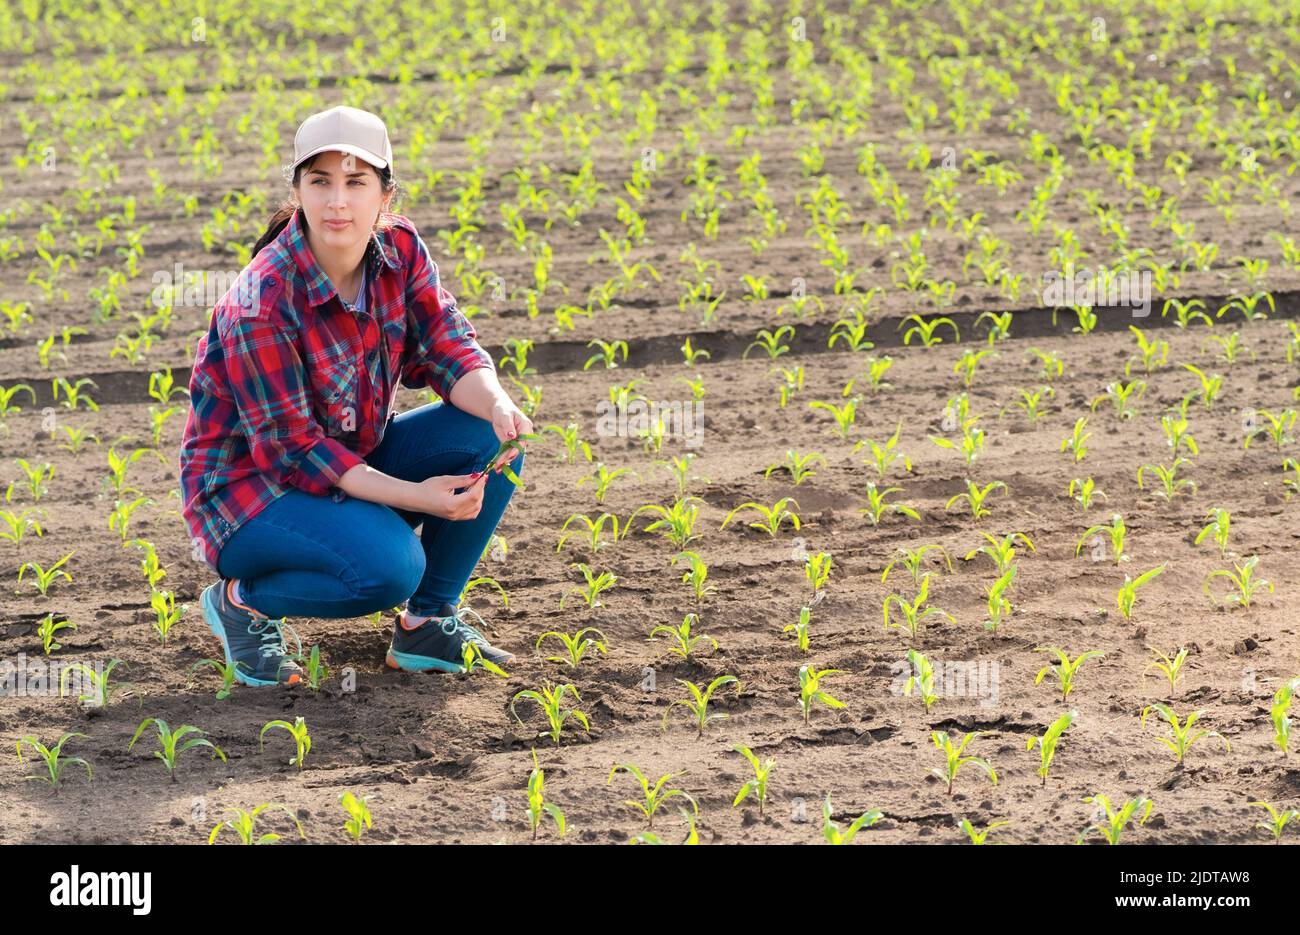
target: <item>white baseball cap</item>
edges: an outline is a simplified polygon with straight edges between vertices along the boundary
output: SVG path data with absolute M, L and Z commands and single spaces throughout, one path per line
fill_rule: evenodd
M 385 124 L 380 117 L 367 111 L 341 105 L 312 115 L 301 124 L 295 136 L 294 160 L 290 168 L 291 174 L 303 162 L 313 156 L 326 151 L 339 151 L 356 156 L 380 170 L 392 163 L 392 150 Z

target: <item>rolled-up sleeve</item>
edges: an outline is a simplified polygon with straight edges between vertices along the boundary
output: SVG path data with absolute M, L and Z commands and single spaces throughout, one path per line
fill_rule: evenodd
M 230 389 L 253 460 L 259 471 L 279 483 L 321 496 L 328 495 L 341 476 L 364 459 L 335 439 L 327 436 L 310 409 L 303 363 L 291 335 L 274 322 L 264 318 L 240 317 L 233 321 L 222 337 Z
M 407 315 L 407 333 L 401 377 L 402 384 L 408 388 L 432 387 L 444 401 L 450 402 L 451 389 L 461 377 L 473 370 L 486 367 L 495 370 L 493 359 L 477 342 L 475 329 L 456 305 L 456 300 L 440 283 L 437 267 L 421 237 L 410 230 L 413 241 L 409 251 L 408 276 L 405 292 Z

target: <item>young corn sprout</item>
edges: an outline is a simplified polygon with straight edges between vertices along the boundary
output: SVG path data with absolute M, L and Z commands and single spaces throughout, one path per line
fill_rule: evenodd
M 1117 812 L 1105 795 L 1098 793 L 1083 799 L 1084 803 L 1093 804 L 1105 815 L 1105 823 L 1090 824 L 1081 831 L 1075 843 L 1081 845 L 1091 831 L 1100 831 L 1111 845 L 1119 844 L 1122 833 L 1137 812 L 1144 809 L 1142 817 L 1138 819 L 1138 825 L 1143 825 L 1148 818 L 1154 803 L 1143 796 L 1128 800 Z
M 811 610 L 808 606 L 802 606 L 800 610 L 799 620 L 795 623 L 786 625 L 783 629 L 783 633 L 794 631 L 799 650 L 805 653 L 809 651 Z
M 63 734 L 57 743 L 52 747 L 45 746 L 35 736 L 27 735 L 20 738 L 16 744 L 16 751 L 20 763 L 24 762 L 22 751 L 24 745 L 29 746 L 40 758 L 46 768 L 46 775 L 23 776 L 24 780 L 35 780 L 46 781 L 56 792 L 64 770 L 68 765 L 75 764 L 82 766 L 86 771 L 88 781 L 93 781 L 93 774 L 90 764 L 82 757 L 63 757 L 62 752 L 65 743 L 74 737 L 86 737 L 85 733 L 69 732 Z
M 1072 434 L 1060 443 L 1060 452 L 1070 452 L 1075 463 L 1081 462 L 1087 454 L 1088 449 L 1086 443 L 1091 433 L 1083 431 L 1088 421 L 1088 416 L 1083 416 L 1076 419 Z
M 1209 521 L 1200 531 L 1194 541 L 1194 545 L 1200 545 L 1211 533 L 1223 559 L 1227 557 L 1227 549 L 1230 532 L 1230 515 L 1228 510 L 1216 507 L 1210 510 L 1206 517 Z
M 956 494 L 947 501 L 945 509 L 951 509 L 954 503 L 962 500 L 966 500 L 971 510 L 974 519 L 978 519 L 984 516 L 991 515 L 991 510 L 984 507 L 984 503 L 991 495 L 994 490 L 999 489 L 1005 494 L 1010 494 L 1006 485 L 1003 481 L 993 481 L 983 487 L 981 487 L 967 477 L 965 481 L 967 488 L 966 492 Z
M 312 743 L 305 720 L 302 716 L 297 716 L 292 724 L 282 719 L 273 720 L 264 725 L 259 734 L 259 750 L 264 749 L 264 734 L 271 729 L 284 729 L 295 741 L 296 755 L 289 760 L 289 765 L 295 765 L 301 771 L 306 755 L 310 752 Z
M 987 349 L 977 351 L 967 348 L 953 366 L 953 373 L 960 376 L 965 387 L 969 389 L 973 387 L 974 380 L 976 372 L 982 360 L 994 352 Z
M 349 817 L 344 823 L 344 829 L 354 842 L 358 842 L 364 830 L 372 828 L 372 817 L 368 807 L 369 796 L 358 797 L 352 791 L 343 791 L 339 797 L 339 803 Z
M 687 613 L 679 626 L 656 625 L 651 631 L 647 639 L 652 641 L 659 635 L 666 636 L 670 641 L 667 651 L 678 655 L 685 661 L 690 661 L 695 653 L 696 645 L 702 641 L 711 642 L 713 651 L 718 650 L 718 642 L 712 637 L 705 634 L 693 632 L 693 627 L 700 621 L 696 613 Z
M 817 602 L 824 586 L 828 580 L 832 569 L 832 558 L 830 554 L 825 552 L 819 552 L 815 554 L 810 553 L 806 559 L 804 568 L 805 578 L 810 584 L 812 591 L 811 599 L 813 603 Z
M 961 756 L 970 741 L 984 732 L 980 731 L 968 732 L 959 745 L 954 745 L 947 731 L 931 731 L 931 738 L 934 745 L 945 755 L 945 765 L 941 768 L 932 768 L 929 773 L 946 782 L 948 795 L 952 795 L 954 782 L 961 767 L 969 763 L 979 767 L 990 779 L 993 785 L 997 786 L 997 774 L 986 760 L 973 756 Z
M 978 831 L 968 819 L 963 818 L 958 826 L 968 835 L 970 843 L 974 845 L 985 845 L 988 835 L 997 828 L 1012 823 L 1005 820 L 995 821 L 988 824 L 983 831 Z M 995 844 L 1004 842 L 991 842 Z
M 1295 678 L 1281 685 L 1275 693 L 1270 709 L 1270 717 L 1274 730 L 1274 742 L 1280 749 L 1284 756 L 1288 755 L 1289 738 L 1291 731 L 1292 721 L 1288 713 L 1294 696 L 1300 689 L 1300 678 Z
M 803 454 L 797 452 L 792 449 L 787 449 L 785 456 L 785 463 L 778 462 L 768 466 L 764 473 L 764 478 L 768 479 L 773 472 L 779 470 L 787 470 L 796 487 L 815 475 L 816 471 L 811 468 L 813 464 L 820 463 L 823 467 L 827 465 L 827 461 L 824 455 L 816 451 Z
M 1075 555 L 1078 556 L 1085 541 L 1095 534 L 1106 533 L 1110 539 L 1111 553 L 1117 566 L 1131 557 L 1124 550 L 1127 533 L 1127 529 L 1121 514 L 1113 514 L 1110 526 L 1095 525 L 1088 528 L 1077 542 Z M 1094 560 L 1098 560 L 1098 556 L 1094 550 Z
M 831 415 L 835 424 L 835 432 L 841 438 L 847 441 L 856 417 L 856 409 L 861 397 L 855 396 L 846 401 L 841 407 L 829 402 L 819 400 L 809 401 L 808 406 L 812 409 L 822 409 Z
M 962 438 L 960 444 L 940 436 L 927 436 L 932 443 L 939 447 L 959 451 L 962 455 L 968 473 L 985 446 L 985 434 L 982 429 L 975 427 L 975 423 L 981 416 L 971 416 L 961 421 Z
M 140 724 L 127 748 L 129 752 L 148 726 L 153 724 L 158 735 L 160 749 L 153 754 L 160 759 L 166 768 L 172 782 L 177 782 L 175 772 L 179 754 L 196 746 L 206 746 L 212 750 L 212 759 L 220 758 L 224 762 L 228 761 L 225 754 L 219 747 L 201 737 L 192 737 L 179 746 L 181 739 L 189 734 L 203 734 L 200 729 L 191 725 L 183 725 L 173 731 L 166 722 L 159 718 L 147 718 Z
M 687 823 L 688 829 L 686 838 L 679 843 L 685 845 L 699 845 L 699 837 L 696 827 L 696 815 L 679 806 L 678 811 Z M 665 843 L 653 831 L 641 831 L 628 842 L 634 844 L 644 844 L 661 845 Z
M 1186 753 L 1196 741 L 1204 737 L 1215 737 L 1223 741 L 1229 752 L 1231 748 L 1226 738 L 1214 731 L 1200 730 L 1193 732 L 1192 728 L 1203 712 L 1195 711 L 1187 715 L 1185 723 L 1181 721 L 1168 706 L 1158 702 L 1143 707 L 1140 724 L 1145 728 L 1147 716 L 1151 709 L 1155 709 L 1161 718 L 1169 724 L 1173 735 L 1173 740 L 1163 737 L 1156 738 L 1174 752 L 1177 764 L 1183 763 Z
M 1031 751 L 1036 744 L 1040 747 L 1040 764 L 1037 771 L 1042 780 L 1042 786 L 1045 786 L 1050 767 L 1054 759 L 1059 741 L 1063 734 L 1072 724 L 1078 715 L 1077 710 L 1072 710 L 1057 718 L 1040 737 L 1030 736 L 1027 741 L 1026 749 Z
M 1257 822 L 1255 827 L 1263 829 L 1273 835 L 1276 843 L 1280 843 L 1281 836 L 1290 822 L 1300 817 L 1300 810 L 1291 809 L 1279 810 L 1269 803 L 1261 801 L 1252 801 L 1249 805 L 1266 809 L 1270 816 L 1268 824 Z
M 1131 401 L 1141 397 L 1147 387 L 1145 381 L 1138 379 L 1125 383 L 1118 381 L 1114 381 L 1107 385 L 1103 394 L 1095 398 L 1091 404 L 1091 410 L 1095 412 L 1097 407 L 1108 400 L 1112 402 L 1116 413 L 1120 418 L 1126 420 L 1131 418 L 1138 413 Z
M 690 802 L 694 816 L 698 816 L 698 804 L 692 796 L 683 790 L 665 787 L 670 780 L 683 774 L 681 772 L 665 774 L 658 779 L 652 788 L 649 781 L 640 768 L 630 764 L 617 764 L 611 768 L 607 778 L 607 786 L 611 783 L 616 773 L 621 770 L 631 774 L 641 786 L 643 796 L 641 801 L 625 800 L 624 804 L 640 812 L 646 820 L 646 827 L 651 829 L 655 812 L 670 798 L 681 797 Z
M 1176 477 L 1180 465 L 1192 463 L 1187 459 L 1177 456 L 1169 467 L 1161 465 L 1145 464 L 1140 466 L 1137 471 L 1137 480 L 1139 489 L 1144 489 L 1144 472 L 1149 470 L 1156 475 L 1161 484 L 1155 493 L 1163 499 L 1170 501 L 1184 489 L 1188 489 L 1189 495 L 1194 494 L 1196 487 L 1195 482 L 1189 479 Z
M 48 655 L 62 648 L 62 644 L 55 641 L 54 636 L 63 629 L 76 630 L 78 626 L 67 620 L 56 622 L 52 611 L 40 621 L 37 627 L 37 634 L 41 640 L 44 654 Z
M 1006 594 L 1014 580 L 1018 568 L 1013 565 L 1006 570 L 993 584 L 986 588 L 988 617 L 984 622 L 985 628 L 996 631 L 998 627 L 1004 620 L 1009 619 L 1013 612 L 1013 607 Z
M 1016 549 L 1014 543 L 1016 539 L 1022 540 L 1031 551 L 1037 552 L 1032 542 L 1025 534 L 1017 532 L 1010 533 L 1000 540 L 988 533 L 980 532 L 990 544 L 972 550 L 964 556 L 964 561 L 971 561 L 978 554 L 985 554 L 993 561 L 999 573 L 1004 573 L 1013 566 Z
M 1057 664 L 1049 664 L 1043 667 L 1036 676 L 1034 684 L 1038 686 L 1049 672 L 1055 672 L 1062 692 L 1062 703 L 1066 702 L 1069 694 L 1074 688 L 1074 678 L 1080 666 L 1089 659 L 1096 658 L 1103 658 L 1105 654 L 1100 651 L 1086 651 L 1082 653 L 1072 661 L 1065 651 L 1056 647 L 1035 647 L 1034 652 L 1048 652 L 1055 653 L 1059 660 Z
M 905 504 L 886 503 L 884 499 L 892 493 L 901 492 L 901 488 L 891 487 L 879 490 L 874 481 L 867 481 L 867 493 L 868 507 L 859 508 L 858 512 L 866 515 L 873 526 L 879 525 L 880 520 L 886 512 L 898 513 L 909 517 L 920 522 L 921 518 L 920 514 L 913 508 Z
M 1199 456 L 1199 449 L 1195 440 L 1189 430 L 1189 422 L 1184 413 L 1168 413 L 1161 417 L 1160 427 L 1173 454 L 1178 458 L 1180 449 L 1185 446 L 1192 456 Z
M 571 693 L 577 701 L 582 702 L 578 690 L 571 684 L 565 683 L 554 686 L 548 682 L 539 690 L 523 690 L 515 693 L 510 702 L 509 709 L 523 727 L 524 723 L 517 713 L 516 704 L 521 699 L 532 700 L 537 703 L 547 717 L 551 739 L 559 746 L 561 731 L 566 721 L 571 717 L 578 721 L 586 732 L 590 734 L 590 726 L 587 714 L 581 710 L 563 708 L 564 694 Z
M 1278 452 L 1286 445 L 1294 440 L 1290 433 L 1294 429 L 1299 413 L 1293 409 L 1287 409 L 1277 415 L 1266 409 L 1253 410 L 1254 417 L 1264 420 L 1268 425 L 1255 424 L 1253 419 L 1244 437 L 1243 448 L 1248 449 L 1252 440 L 1258 435 L 1265 434 L 1272 438 Z
M 1196 375 L 1200 382 L 1199 390 L 1194 389 L 1188 394 L 1188 398 L 1198 396 L 1206 409 L 1212 408 L 1213 404 L 1223 389 L 1222 377 L 1218 374 L 1206 375 L 1203 371 L 1191 364 L 1185 363 L 1181 365 Z
M 229 697 L 236 683 L 235 674 L 239 665 L 247 665 L 240 662 L 227 663 L 223 660 L 207 658 L 194 663 L 187 672 L 192 677 L 195 672 L 205 666 L 211 666 L 220 676 L 222 681 L 216 694 L 216 700 L 224 700 Z
M 1013 401 L 1010 405 L 1002 407 L 999 411 L 999 418 L 1003 418 L 1007 410 L 1013 406 L 1021 409 L 1030 423 L 1036 428 L 1039 420 L 1045 416 L 1048 410 L 1044 408 L 1044 402 L 1054 396 L 1054 391 L 1050 386 L 1044 385 L 1034 390 L 1021 387 L 1016 388 L 1021 398 Z
M 1213 600 L 1210 584 L 1215 578 L 1222 577 L 1226 578 L 1234 590 L 1229 590 L 1219 602 L 1226 606 L 1236 604 L 1246 609 L 1250 608 L 1252 599 L 1257 591 L 1264 587 L 1273 593 L 1274 587 L 1272 582 L 1266 579 L 1254 577 L 1255 568 L 1258 562 L 1258 556 L 1250 556 L 1241 564 L 1233 563 L 1233 570 L 1220 569 L 1211 572 L 1206 576 L 1203 586 L 1204 593 Z
M 905 601 L 900 595 L 892 594 L 885 598 L 882 609 L 882 614 L 884 629 L 888 630 L 891 626 L 905 628 L 914 640 L 921 624 L 930 614 L 938 614 L 948 618 L 951 623 L 956 623 L 956 618 L 942 609 L 925 606 L 928 596 L 930 573 L 922 576 L 920 587 L 916 596 L 912 602 Z M 897 607 L 897 613 L 901 618 L 901 622 L 891 622 L 891 607 Z
M 714 692 L 726 684 L 734 684 L 738 695 L 740 691 L 740 683 L 737 677 L 730 675 L 724 675 L 714 678 L 707 687 L 702 689 L 693 683 L 682 679 L 674 680 L 687 687 L 690 692 L 690 697 L 673 701 L 665 712 L 661 729 L 667 730 L 669 716 L 678 704 L 684 707 L 695 717 L 697 729 L 697 737 L 702 736 L 703 729 L 709 720 L 729 717 L 724 713 L 710 713 L 708 707 Z
M 679 560 L 685 558 L 690 562 L 690 569 L 682 574 L 682 582 L 691 585 L 696 600 L 698 617 L 705 597 L 715 593 L 716 589 L 711 585 L 707 583 L 708 573 L 707 566 L 698 553 L 690 550 L 684 550 L 671 559 L 671 565 L 676 566 Z
M 591 552 L 594 553 L 612 544 L 601 540 L 607 522 L 611 527 L 611 541 L 616 542 L 620 540 L 619 519 L 613 514 L 604 512 L 594 521 L 586 514 L 578 513 L 572 514 L 566 519 L 561 528 L 561 535 L 556 547 L 556 552 L 560 552 L 566 541 L 574 534 L 568 531 L 569 526 L 576 521 L 581 523 L 586 527 L 583 536 Z
M 1164 563 L 1145 572 L 1134 579 L 1126 574 L 1124 583 L 1120 587 L 1117 593 L 1117 606 L 1125 620 L 1130 620 L 1132 616 L 1132 611 L 1136 598 L 1136 591 L 1164 571 L 1168 563 Z
M 897 557 L 889 562 L 884 569 L 881 576 L 881 582 L 885 583 L 891 569 L 900 564 L 911 574 L 914 584 L 920 586 L 921 568 L 926 552 L 937 551 L 943 557 L 950 574 L 953 570 L 951 561 L 943 547 L 937 544 L 921 545 L 916 551 L 905 547 L 898 548 L 896 552 Z
M 120 665 L 126 667 L 122 660 L 114 659 L 105 666 L 102 673 L 83 661 L 64 667 L 60 674 L 60 695 L 65 696 L 68 678 L 75 673 L 80 673 L 84 681 L 90 688 L 89 693 L 78 696 L 78 701 L 88 707 L 103 710 L 110 705 L 113 697 L 118 694 L 127 695 L 134 694 L 134 690 L 129 687 L 130 683 L 112 684 L 111 679 L 112 671 Z M 143 700 L 137 699 L 142 706 Z
M 824 800 L 822 832 L 828 843 L 838 845 L 851 843 L 861 829 L 875 824 L 884 814 L 877 809 L 872 809 L 857 816 L 845 830 L 831 818 L 833 814 L 830 795 L 828 792 Z
M 600 594 L 614 586 L 618 582 L 618 577 L 607 571 L 596 574 L 586 563 L 571 563 L 570 567 L 576 567 L 584 574 L 585 584 L 571 588 L 560 600 L 560 608 L 563 609 L 564 603 L 569 595 L 576 593 L 581 597 L 589 610 L 605 605 L 598 599 Z
M 1104 500 L 1108 500 L 1106 494 L 1096 487 L 1092 476 L 1085 479 L 1072 478 L 1067 488 L 1067 496 L 1077 501 L 1085 512 L 1091 507 L 1093 498 L 1099 496 Z
M 758 802 L 760 820 L 762 816 L 767 796 L 768 777 L 775 764 L 775 759 L 769 758 L 761 762 L 757 756 L 747 747 L 741 744 L 732 745 L 732 750 L 741 754 L 750 762 L 755 774 L 754 778 L 746 782 L 741 788 L 733 801 L 733 808 L 737 806 L 752 794 Z
M 896 330 L 900 330 L 910 322 L 915 323 L 903 333 L 904 345 L 910 345 L 911 338 L 915 335 L 926 349 L 931 349 L 936 345 L 942 343 L 942 338 L 938 337 L 937 330 L 940 325 L 946 325 L 953 331 L 953 338 L 955 342 L 960 342 L 959 331 L 954 321 L 947 317 L 939 317 L 926 320 L 922 319 L 920 315 L 911 314 L 901 322 Z
M 306 838 L 299 820 L 287 806 L 279 803 L 265 803 L 248 811 L 235 807 L 228 807 L 227 812 L 233 812 L 235 816 L 215 825 L 208 838 L 208 844 L 214 844 L 222 829 L 228 829 L 234 832 L 245 845 L 274 843 L 282 836 L 274 832 L 255 836 L 256 818 L 263 812 L 272 808 L 284 811 L 294 823 L 301 838 Z
M 800 688 L 799 703 L 806 725 L 809 720 L 810 713 L 813 703 L 820 702 L 832 708 L 844 708 L 844 703 L 833 697 L 820 688 L 820 679 L 835 674 L 842 674 L 845 670 L 833 669 L 818 670 L 808 665 L 802 665 L 798 672 Z
M 1183 646 L 1172 659 L 1153 647 L 1148 645 L 1148 649 L 1158 658 L 1149 663 L 1143 671 L 1143 679 L 1150 668 L 1158 669 L 1167 679 L 1171 696 L 1176 689 L 1177 682 L 1182 674 L 1182 670 L 1188 655 L 1188 650 Z
M 564 647 L 564 655 L 546 657 L 548 661 L 565 663 L 576 669 L 579 665 L 589 649 L 593 648 L 602 653 L 606 653 L 605 636 L 600 630 L 594 627 L 585 627 L 571 635 L 558 631 L 548 631 L 540 635 L 535 644 L 535 651 L 540 651 L 541 644 L 548 638 L 558 639 Z M 600 638 L 596 639 L 585 636 L 589 633 L 593 633 Z
M 770 508 L 765 507 L 753 501 L 742 504 L 731 511 L 724 520 L 720 528 L 724 530 L 733 517 L 742 510 L 753 509 L 761 515 L 762 521 L 750 522 L 749 527 L 766 532 L 773 538 L 778 534 L 783 523 L 788 519 L 796 530 L 800 528 L 799 516 L 788 508 L 791 504 L 798 510 L 798 503 L 792 497 L 783 497 Z
M 906 656 L 907 661 L 912 668 L 912 673 L 904 684 L 903 693 L 906 697 L 911 695 L 913 688 L 917 690 L 927 712 L 938 698 L 934 691 L 934 673 L 932 665 L 925 656 L 913 649 L 908 649 Z
M 544 783 L 545 777 L 537 758 L 535 747 L 532 751 L 533 767 L 530 772 L 527 783 L 527 814 L 531 832 L 532 840 L 536 841 L 539 828 L 543 815 L 549 815 L 555 823 L 559 837 L 564 837 L 567 827 L 564 813 L 557 805 L 545 801 Z

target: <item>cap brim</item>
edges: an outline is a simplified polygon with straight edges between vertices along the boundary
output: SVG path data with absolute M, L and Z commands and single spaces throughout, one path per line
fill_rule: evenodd
M 290 170 L 296 170 L 301 163 L 314 156 L 324 152 L 333 151 L 343 152 L 359 158 L 378 169 L 382 169 L 389 165 L 387 161 L 359 147 L 348 144 L 329 144 L 310 151 L 292 163 Z

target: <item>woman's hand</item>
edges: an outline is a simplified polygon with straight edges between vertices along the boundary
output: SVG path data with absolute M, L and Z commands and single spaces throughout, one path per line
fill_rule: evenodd
M 503 442 L 533 432 L 532 421 L 507 397 L 499 400 L 492 406 L 491 421 L 499 441 Z M 519 452 L 516 452 L 513 458 L 497 467 L 495 473 L 500 473 L 502 467 L 518 459 Z
M 477 483 L 483 475 L 477 473 L 469 475 L 452 475 L 431 477 L 418 484 L 417 501 L 413 511 L 457 521 L 476 518 L 481 509 L 485 485 Z M 464 493 L 454 493 L 459 488 L 466 488 Z

